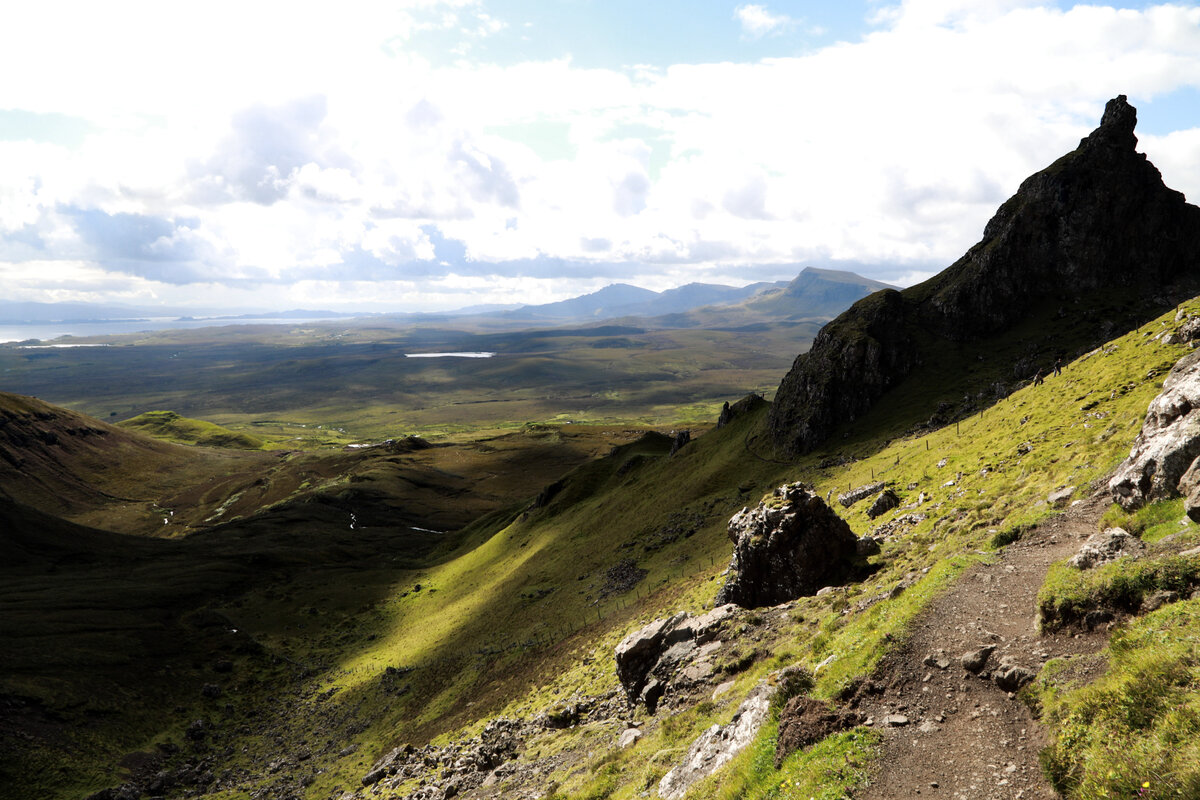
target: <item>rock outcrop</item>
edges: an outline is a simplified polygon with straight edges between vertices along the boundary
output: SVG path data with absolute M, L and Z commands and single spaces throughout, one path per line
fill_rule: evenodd
M 892 489 L 885 489 L 875 499 L 867 512 L 867 516 L 872 520 L 893 509 L 897 508 L 900 504 L 900 498 Z
M 884 488 L 883 482 L 877 482 L 859 487 L 838 495 L 838 501 L 843 507 L 848 508 L 863 499 L 879 492 Z
M 716 640 L 722 624 L 735 612 L 735 605 L 724 605 L 698 617 L 684 612 L 669 618 L 658 619 L 629 634 L 615 649 L 616 674 L 630 704 L 642 703 L 652 713 L 676 672 L 697 661 L 709 658 L 713 653 L 703 651 L 711 644 L 714 651 L 720 647 Z
M 1190 497 L 1187 503 L 1189 517 L 1200 518 L 1200 465 L 1197 461 L 1200 456 L 1200 351 L 1186 356 L 1177 363 L 1164 382 L 1162 392 L 1150 402 L 1141 432 L 1135 440 L 1129 457 L 1118 468 L 1109 484 L 1115 501 L 1127 510 L 1133 510 L 1153 500 L 1182 496 Z
M 753 509 L 743 509 L 731 518 L 727 531 L 735 546 L 726 582 L 716 598 L 716 604 L 732 603 L 747 608 L 775 605 L 815 593 L 824 586 L 839 582 L 858 552 L 857 538 L 846 523 L 820 497 L 799 483 L 778 487 L 769 499 Z
M 729 761 L 753 740 L 770 715 L 770 702 L 775 688 L 763 682 L 753 690 L 727 725 L 714 725 L 696 739 L 681 762 L 666 774 L 659 783 L 658 795 L 666 800 L 679 800 L 693 784 L 714 772 Z
M 1195 279 L 1200 271 L 1200 208 L 1187 204 L 1183 195 L 1166 187 L 1157 169 L 1136 148 L 1136 110 L 1121 96 L 1108 102 L 1100 125 L 1073 151 L 1026 180 L 986 225 L 982 240 L 951 266 L 930 280 L 899 292 L 886 289 L 864 298 L 820 331 L 809 352 L 799 356 L 778 389 L 768 422 L 776 444 L 783 452 L 804 453 L 823 442 L 836 427 L 857 420 L 922 364 L 937 339 L 958 343 L 981 341 L 1004 332 L 1042 305 L 1063 303 L 1119 287 L 1132 301 L 1145 300 L 1144 314 L 1158 313 L 1162 304 L 1153 299 L 1164 289 L 1184 277 Z M 1113 320 L 1105 320 L 1092 337 L 1092 346 L 1113 337 Z
M 1109 528 L 1103 531 L 1092 534 L 1081 547 L 1079 552 L 1068 561 L 1068 565 L 1081 570 L 1086 570 L 1124 556 L 1140 553 L 1145 547 L 1141 541 L 1120 528 Z

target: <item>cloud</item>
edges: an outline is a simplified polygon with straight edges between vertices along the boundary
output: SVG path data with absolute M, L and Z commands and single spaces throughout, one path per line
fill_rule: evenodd
M 744 35 L 755 38 L 778 34 L 795 27 L 800 22 L 784 14 L 773 14 L 765 6 L 756 4 L 744 4 L 736 7 L 734 14 L 735 18 L 740 22 Z
M 321 166 L 331 162 L 346 163 L 333 146 L 322 140 L 320 127 L 327 114 L 325 96 L 310 96 L 277 106 L 256 105 L 236 112 L 231 119 L 230 132 L 204 162 L 193 165 L 192 173 L 198 184 L 198 199 L 209 202 L 248 200 L 262 204 L 271 204 L 286 197 L 296 172 L 309 163 Z
M 1121 91 L 1142 111 L 1141 144 L 1171 186 L 1200 199 L 1200 124 L 1193 101 L 1174 104 L 1178 118 L 1155 117 L 1172 94 L 1200 86 L 1200 8 L 1166 5 L 1136 10 L 1012 0 L 908 0 L 883 6 L 872 30 L 799 55 L 646 68 L 584 68 L 566 58 L 506 65 L 461 59 L 438 65 L 418 55 L 419 44 L 495 33 L 500 21 L 486 0 L 367 2 L 335 15 L 272 12 L 268 3 L 242 9 L 217 0 L 185 26 L 170 3 L 136 5 L 137 30 L 126 30 L 109 14 L 82 5 L 77 25 L 55 28 L 53 13 L 25 3 L 14 26 L 0 30 L 0 69 L 28 78 L 0 85 L 0 109 L 17 109 L 17 122 L 43 124 L 45 135 L 0 141 L 0 269 L 19 270 L 24 292 L 35 277 L 21 265 L 38 262 L 50 293 L 56 264 L 81 287 L 108 271 L 116 291 L 170 297 L 215 296 L 222 285 L 247 304 L 295 306 L 311 296 L 353 304 L 353 292 L 369 293 L 371 303 L 485 301 L 522 294 L 553 300 L 610 278 L 665 288 L 673 281 L 785 278 L 800 264 L 853 264 L 872 275 L 918 276 L 950 263 L 978 239 L 986 220 L 1024 178 L 1071 148 L 1098 122 L 1105 100 Z M 746 36 L 764 39 L 803 23 L 760 4 L 742 4 L 734 13 Z M 70 136 L 53 133 L 67 119 Z

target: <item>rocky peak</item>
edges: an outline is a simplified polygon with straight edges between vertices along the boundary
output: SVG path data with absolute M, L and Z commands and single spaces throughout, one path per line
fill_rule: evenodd
M 1185 279 L 1200 279 L 1200 208 L 1187 204 L 1183 195 L 1164 186 L 1160 172 L 1135 147 L 1136 110 L 1121 95 L 1108 102 L 1100 125 L 1074 150 L 1025 180 L 989 221 L 980 242 L 949 267 L 927 281 L 899 292 L 877 292 L 853 306 L 819 332 L 810 351 L 799 356 L 780 386 L 769 422 L 776 445 L 786 453 L 805 453 L 819 444 L 838 426 L 859 418 L 925 362 L 925 356 L 940 338 L 958 348 L 979 346 L 1050 305 L 1087 307 L 1090 299 L 1119 288 L 1130 308 L 1143 305 L 1146 318 L 1161 312 L 1163 289 Z M 1078 345 L 1094 346 L 1112 337 L 1112 323 L 1091 333 L 1080 332 Z
M 1102 146 L 1133 150 L 1138 142 L 1134 132 L 1137 120 L 1136 108 L 1128 104 L 1126 96 L 1120 95 L 1107 102 L 1100 126 L 1080 142 L 1080 148 Z

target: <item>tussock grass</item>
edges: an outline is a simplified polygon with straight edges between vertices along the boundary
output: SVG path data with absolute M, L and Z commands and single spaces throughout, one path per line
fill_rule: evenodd
M 1131 613 L 1140 607 L 1145 597 L 1156 591 L 1165 590 L 1185 594 L 1200 585 L 1200 556 L 1188 557 L 1173 555 L 1156 558 L 1136 559 L 1127 557 L 1087 570 L 1080 570 L 1061 563 L 1052 565 L 1038 596 L 1039 621 L 1043 629 L 1052 630 L 1081 621 L 1089 611 L 1100 610 Z
M 1170 604 L 1115 631 L 1105 653 L 1109 666 L 1102 678 L 1082 688 L 1059 684 L 1057 677 L 1071 673 L 1065 664 L 1045 671 L 1035 686 L 1034 692 L 1054 733 L 1054 742 L 1041 754 L 1042 767 L 1058 791 L 1068 798 L 1179 798 L 1200 796 L 1200 599 Z

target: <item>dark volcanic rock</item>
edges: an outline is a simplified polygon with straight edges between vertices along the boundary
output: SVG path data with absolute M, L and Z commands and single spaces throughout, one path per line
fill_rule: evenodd
M 841 579 L 857 551 L 857 538 L 846 523 L 816 494 L 797 483 L 776 488 L 772 498 L 753 509 L 743 509 L 730 520 L 728 532 L 735 545 L 728 578 L 716 599 L 716 604 L 733 603 L 747 608 L 774 605 L 815 593 L 823 587 Z
M 1080 142 L 1078 148 L 1024 181 L 1016 194 L 1002 205 L 985 228 L 983 238 L 959 260 L 932 279 L 900 292 L 883 290 L 860 301 L 820 331 L 810 351 L 799 356 L 780 386 L 769 419 L 772 436 L 782 451 L 805 453 L 824 441 L 834 428 L 863 416 L 888 391 L 917 369 L 934 341 L 962 342 L 979 341 L 1002 333 L 1047 303 L 1062 304 L 1103 291 L 1122 290 L 1129 301 L 1145 301 L 1150 306 L 1163 288 L 1182 278 L 1195 279 L 1200 271 L 1200 208 L 1187 204 L 1183 195 L 1166 187 L 1157 169 L 1135 147 L 1136 110 L 1121 96 L 1109 101 L 1099 127 Z M 1115 333 L 1111 325 L 1094 333 L 1092 344 L 1105 341 Z
M 713 640 L 723 624 L 736 609 L 731 605 L 720 605 L 705 614 L 695 617 L 684 611 L 670 618 L 658 619 L 629 634 L 615 649 L 616 673 L 630 703 L 642 702 L 653 713 L 655 706 L 675 672 L 690 661 L 697 651 L 697 647 Z

